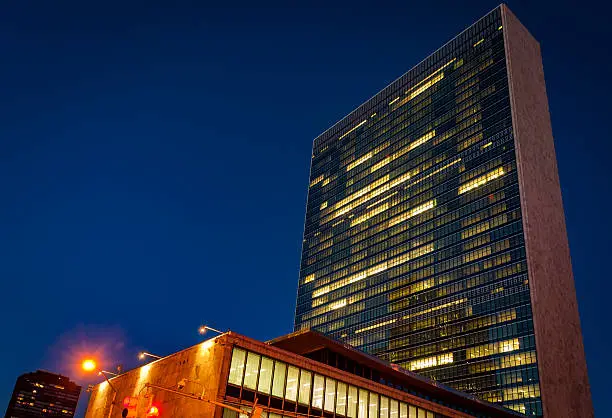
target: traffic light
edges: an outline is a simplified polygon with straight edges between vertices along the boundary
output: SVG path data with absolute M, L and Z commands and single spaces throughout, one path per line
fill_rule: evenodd
M 155 405 L 151 405 L 147 411 L 147 417 L 159 417 L 160 415 L 158 407 L 155 406 Z

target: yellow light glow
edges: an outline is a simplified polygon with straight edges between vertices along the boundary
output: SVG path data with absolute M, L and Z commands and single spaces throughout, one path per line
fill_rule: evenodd
M 342 299 L 330 305 L 330 310 L 334 310 L 338 309 L 347 305 L 347 303 L 346 299 Z
M 95 370 L 96 368 L 96 363 L 94 360 L 90 359 L 87 359 L 83 361 L 82 365 L 82 369 L 85 371 L 90 372 Z
M 425 91 L 438 82 L 444 77 L 444 73 L 441 73 L 441 71 L 456 60 L 456 58 L 454 58 L 425 78 L 411 89 L 406 92 L 407 96 L 399 102 L 397 103 L 396 108 L 400 107 L 417 96 Z
M 409 261 L 410 260 L 425 254 L 432 252 L 434 249 L 434 244 L 428 244 L 414 250 L 378 264 L 356 274 L 337 281 L 329 285 L 322 286 L 314 291 L 312 295 L 312 299 L 326 294 L 332 291 L 351 284 L 364 279 L 368 277 L 384 271 L 390 268 Z
M 465 302 L 467 301 L 466 297 L 461 299 L 457 300 L 439 305 L 431 308 L 422 310 L 405 316 L 401 319 L 408 319 L 428 313 L 432 312 L 452 306 L 460 304 Z
M 389 208 L 389 203 L 385 203 L 363 214 L 352 220 L 350 225 L 351 227 L 359 224 L 366 221 L 371 218 L 383 212 Z
M 431 209 L 435 208 L 435 200 L 431 200 L 404 213 L 391 219 L 389 222 L 389 227 L 393 226 L 415 216 Z
M 108 383 L 105 379 L 105 381 L 101 382 L 98 387 L 98 391 L 101 392 L 105 391 L 108 385 Z
M 321 175 L 311 181 L 310 185 L 311 187 L 324 180 L 324 175 Z
M 484 42 L 484 38 L 476 42 L 473 46 L 475 47 Z
M 397 321 L 397 319 L 393 319 L 391 320 L 390 320 L 382 322 L 359 329 L 355 331 L 355 334 L 361 333 L 369 330 L 381 327 L 385 325 L 393 323 Z
M 408 362 L 408 367 L 411 371 L 441 365 L 453 363 L 454 359 L 452 353 L 448 353 L 440 355 L 424 358 Z
M 360 123 L 339 137 L 338 139 L 341 140 L 346 136 L 361 126 L 367 122 L 367 118 L 366 120 L 364 120 Z
M 503 167 L 498 167 L 498 168 L 486 174 L 476 178 L 460 186 L 459 189 L 458 194 L 462 194 L 481 186 L 505 174 Z
M 313 274 L 309 274 L 311 275 L 307 275 L 304 279 L 304 284 L 312 282 L 315 278 L 315 275 Z
M 347 165 L 346 170 L 347 171 L 349 171 L 371 158 L 374 154 L 372 152 L 368 152 L 368 153 L 354 161 Z

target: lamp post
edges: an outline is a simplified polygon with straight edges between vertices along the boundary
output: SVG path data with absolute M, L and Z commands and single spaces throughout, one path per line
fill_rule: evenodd
M 146 356 L 147 357 L 150 357 L 156 359 L 160 359 L 164 357 L 160 356 L 146 352 L 140 352 L 138 356 L 138 357 L 140 360 L 144 360 Z
M 113 376 L 118 376 L 119 374 L 112 372 L 104 370 L 99 370 L 98 373 L 98 375 L 104 375 L 106 377 L 107 374 L 109 374 Z
M 92 359 L 87 359 L 82 362 L 82 369 L 87 372 L 92 372 L 97 371 L 98 375 L 102 375 L 109 386 L 113 391 L 113 396 L 109 410 L 108 418 L 111 417 L 116 398 L 117 392 L 116 388 L 113 385 L 108 378 L 107 374 L 111 374 L 116 376 L 117 374 L 103 370 L 98 369 L 96 362 Z
M 205 325 L 201 325 L 198 330 L 199 334 L 204 335 L 207 331 L 208 330 L 215 332 L 219 334 L 224 334 L 224 332 Z

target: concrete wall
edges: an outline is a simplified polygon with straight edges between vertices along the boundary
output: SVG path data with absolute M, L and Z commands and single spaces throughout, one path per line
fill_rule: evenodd
M 202 384 L 189 383 L 181 392 L 201 394 L 203 387 L 205 391 L 205 398 L 216 400 L 220 393 L 224 395 L 231 352 L 231 348 L 224 337 L 220 336 L 197 345 L 111 379 L 111 383 L 117 390 L 116 401 L 109 417 L 110 408 L 113 397 L 113 391 L 106 382 L 97 385 L 92 392 L 85 418 L 121 418 L 124 397 L 138 397 L 138 406 L 134 411 L 138 417 L 144 417 L 152 395 L 153 403 L 159 408 L 161 417 L 221 417 L 221 408 L 208 403 L 190 399 L 179 395 L 152 388 L 144 389 L 145 384 L 149 383 L 175 389 L 178 381 L 184 378 L 196 381 Z
M 544 416 L 557 418 L 570 417 L 588 418 L 593 416 L 589 385 L 568 243 L 543 71 L 539 44 L 504 4 L 502 14 L 514 134 L 517 157 L 521 202 L 526 243 L 529 284 L 533 311 L 537 356 Z

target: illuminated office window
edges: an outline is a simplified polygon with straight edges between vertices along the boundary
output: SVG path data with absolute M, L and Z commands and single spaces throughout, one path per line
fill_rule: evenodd
M 259 367 L 260 356 L 256 354 L 249 352 L 247 356 L 247 361 L 245 371 L 244 382 L 244 386 L 250 389 L 256 389 Z
M 232 359 L 230 367 L 230 372 L 228 382 L 237 385 L 242 385 L 242 380 L 246 355 L 246 352 L 243 350 L 238 348 L 234 348 L 232 354 Z
M 286 379 L 286 370 L 287 368 L 285 364 L 280 362 L 275 362 L 274 371 L 273 383 L 272 388 L 272 395 L 281 398 L 284 396 L 285 383 Z
M 299 369 L 290 365 L 288 368 L 287 377 L 285 397 L 288 400 L 297 401 Z
M 329 378 L 325 378 L 325 395 L 324 410 L 330 412 L 334 412 L 334 406 L 336 402 L 336 380 Z

